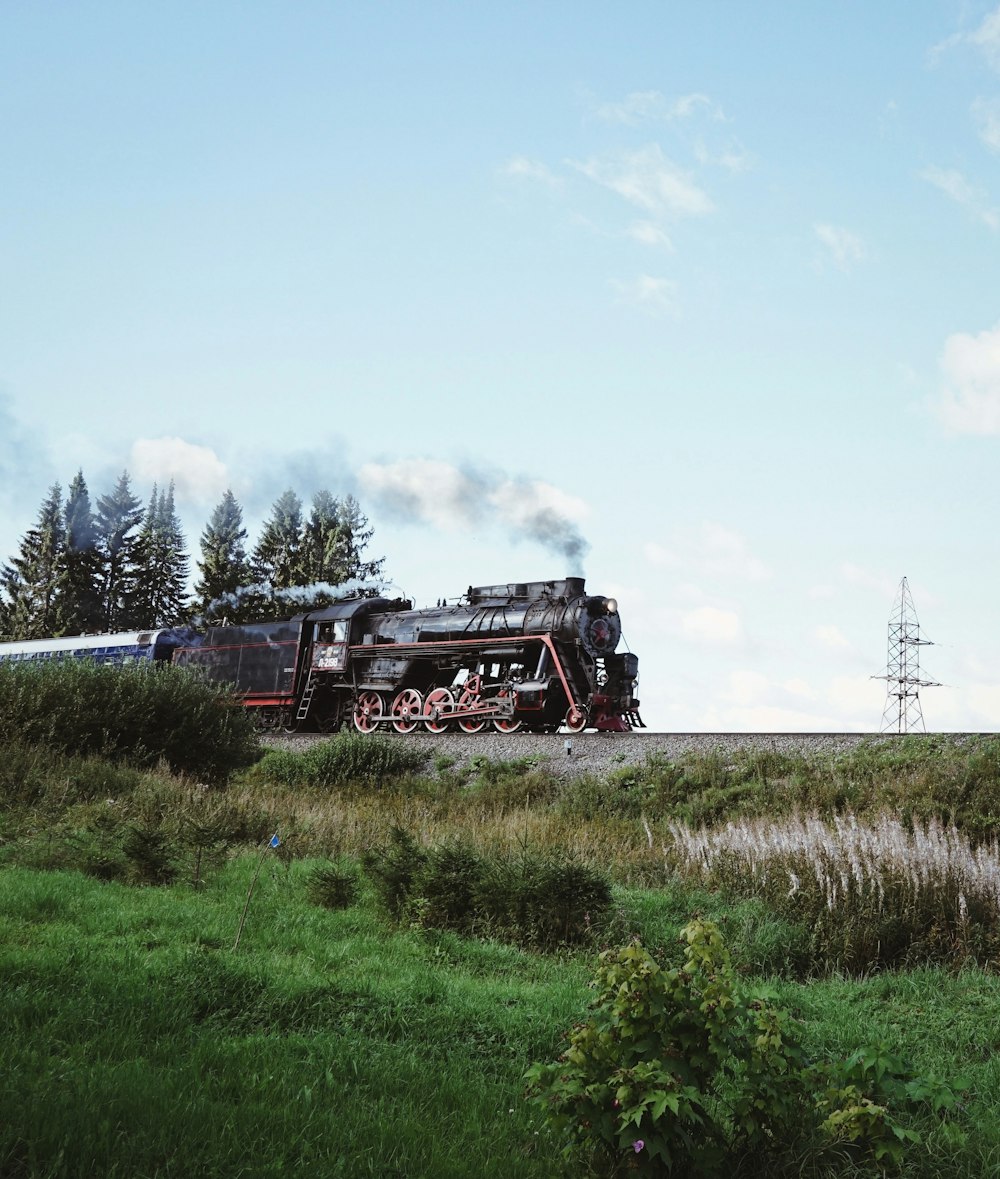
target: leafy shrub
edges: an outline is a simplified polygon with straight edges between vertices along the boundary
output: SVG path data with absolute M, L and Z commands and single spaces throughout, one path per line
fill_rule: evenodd
M 129 766 L 117 765 L 96 756 L 77 756 L 54 752 L 16 740 L 9 743 L 0 743 L 0 807 L 27 806 L 56 811 L 83 802 L 104 798 L 121 798 L 130 796 L 137 790 L 142 780 L 141 772 Z
M 358 785 L 379 786 L 417 772 L 427 760 L 427 752 L 407 743 L 376 735 L 342 733 L 331 739 L 316 743 L 302 754 L 281 750 L 269 750 L 254 768 L 251 776 L 256 780 L 271 781 L 290 786 L 307 786 L 325 788 Z
M 252 764 L 260 754 L 251 718 L 231 690 L 208 684 L 178 667 L 136 665 L 117 667 L 76 660 L 39 663 L 0 663 L 0 744 L 38 745 L 67 754 L 96 756 L 141 768 L 155 767 L 162 759 L 174 772 L 193 775 L 211 781 L 224 781 L 234 770 Z
M 495 936 L 526 946 L 547 948 L 584 942 L 606 923 L 611 904 L 611 888 L 603 875 L 565 855 L 542 855 L 523 847 L 517 855 L 501 854 L 485 855 L 457 838 L 430 849 L 421 847 L 410 834 L 396 826 L 387 845 L 369 850 L 362 861 L 384 906 L 395 919 L 409 918 L 426 927 Z
M 538 853 L 525 845 L 515 854 L 496 855 L 484 865 L 478 895 L 478 905 L 482 923 L 498 936 L 508 938 L 526 946 L 551 949 L 559 946 L 585 943 L 605 925 L 610 913 L 612 897 L 610 884 L 605 876 L 565 853 Z
M 533 1065 L 526 1075 L 529 1095 L 540 1105 L 550 1126 L 563 1139 L 566 1162 L 607 1174 L 710 1176 L 739 1168 L 736 1160 L 745 1159 L 757 1170 L 767 1159 L 791 1159 L 805 1150 L 848 1149 L 880 1166 L 896 1165 L 919 1136 L 897 1120 L 897 1115 L 927 1104 L 938 1114 L 955 1106 L 955 1086 L 910 1076 L 903 1064 L 880 1047 L 862 1049 L 847 1061 L 814 1067 L 807 1060 L 792 1023 L 783 1011 L 738 989 L 728 952 L 716 926 L 694 919 L 682 931 L 684 963 L 665 969 L 638 942 L 600 955 L 589 1018 L 568 1033 L 569 1045 L 555 1063 Z

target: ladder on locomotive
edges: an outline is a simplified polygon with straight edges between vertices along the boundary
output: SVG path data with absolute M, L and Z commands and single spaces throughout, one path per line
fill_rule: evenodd
M 296 715 L 296 722 L 301 723 L 306 717 L 309 711 L 311 701 L 316 689 L 317 681 L 314 670 L 310 668 L 305 686 L 299 704 Z

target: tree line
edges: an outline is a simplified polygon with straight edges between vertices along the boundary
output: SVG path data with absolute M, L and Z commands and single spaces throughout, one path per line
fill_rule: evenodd
M 128 472 L 124 471 L 111 491 L 92 502 L 82 469 L 72 480 L 64 497 L 60 483 L 53 483 L 39 509 L 36 524 L 23 535 L 18 552 L 0 567 L 0 638 L 15 640 L 159 628 L 195 622 L 237 622 L 286 616 L 293 611 L 320 607 L 332 600 L 331 589 L 348 581 L 381 581 L 384 558 L 370 559 L 365 554 L 373 533 L 355 497 L 337 498 L 325 489 L 313 495 L 307 512 L 302 499 L 290 488 L 276 499 L 254 547 L 248 550 L 242 508 L 230 489 L 226 491 L 201 534 L 197 580 L 189 590 L 190 559 L 175 507 L 174 483 L 165 488 L 155 486 L 146 506 L 133 492 Z

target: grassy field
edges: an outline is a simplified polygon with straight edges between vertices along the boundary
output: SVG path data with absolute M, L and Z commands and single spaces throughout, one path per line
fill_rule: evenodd
M 907 1058 L 914 1077 L 965 1084 L 948 1116 L 915 1106 L 899 1118 L 921 1137 L 891 1173 L 923 1177 L 1000 1175 L 1000 988 L 995 824 L 1000 813 L 1000 746 L 987 738 L 963 749 L 917 738 L 827 762 L 734 756 L 621 768 L 607 780 L 554 780 L 527 763 L 481 763 L 457 774 L 448 764 L 416 764 L 394 746 L 336 738 L 301 756 L 271 753 L 251 766 L 235 751 L 225 780 L 201 781 L 196 766 L 180 773 L 105 736 L 105 753 L 76 754 L 64 729 L 58 746 L 0 738 L 0 1177 L 198 1176 L 551 1176 L 561 1173 L 563 1141 L 526 1096 L 525 1071 L 560 1055 L 568 1031 L 586 1018 L 597 954 L 637 939 L 665 962 L 678 959 L 678 932 L 694 913 L 719 923 L 746 992 L 785 1008 L 811 1060 L 842 1059 L 864 1044 Z M 728 1175 L 841 1175 L 881 1173 L 870 1153 L 806 1135 L 767 1157 L 728 1159 Z M 539 949 L 545 899 L 566 881 L 608 881 L 610 905 L 569 912 L 563 944 Z M 478 916 L 457 931 L 454 896 L 468 897 Z M 643 1163 L 638 1157 L 593 1174 L 628 1173 Z M 579 1156 L 569 1174 L 587 1174 Z
M 7 1176 L 173 1176 L 212 1175 L 545 1176 L 559 1173 L 559 1146 L 524 1096 L 523 1074 L 531 1063 L 555 1058 L 562 1032 L 581 1017 L 588 1000 L 588 955 L 540 955 L 439 931 L 388 927 L 366 892 L 351 909 L 332 913 L 307 902 L 307 863 L 266 859 L 253 894 L 239 950 L 231 948 L 258 859 L 245 856 L 226 865 L 206 888 L 137 889 L 69 873 L 7 868 L 2 875 L 0 1174 Z M 818 1055 L 847 1054 L 861 1042 L 885 1041 L 910 1057 L 918 1071 L 970 1080 L 966 1103 L 946 1135 L 931 1119 L 919 1124 L 925 1140 L 903 1174 L 985 1176 L 1000 1168 L 1000 1131 L 994 1115 L 1000 1101 L 1000 980 L 987 973 L 926 968 L 853 980 L 836 978 L 800 983 L 772 978 L 762 988 L 796 1015 L 810 1050 Z M 853 1173 L 848 1159 L 792 1159 L 789 1172 Z M 652 917 L 655 896 L 623 896 Z M 664 911 L 657 930 L 664 941 L 675 929 Z

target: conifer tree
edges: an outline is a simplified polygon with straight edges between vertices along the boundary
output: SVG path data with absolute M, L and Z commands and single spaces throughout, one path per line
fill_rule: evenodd
M 299 584 L 302 531 L 302 500 L 289 488 L 273 504 L 270 518 L 266 521 L 251 558 L 251 578 L 255 585 L 255 600 L 247 603 L 249 610 L 258 609 L 272 615 L 286 612 L 287 597 L 276 593 Z
M 338 583 L 352 578 L 364 581 L 374 581 L 382 578 L 385 558 L 363 560 L 363 554 L 374 533 L 357 500 L 352 495 L 348 495 L 338 504 L 338 521 L 337 542 L 334 553 L 333 569 Z
M 19 640 L 50 637 L 60 634 L 59 608 L 61 565 L 65 542 L 65 529 L 60 484 L 54 483 L 40 508 L 36 526 L 28 531 L 22 539 L 19 553 L 0 569 L 0 595 L 4 602 L 4 626 L 10 637 Z
M 200 539 L 202 559 L 197 563 L 201 576 L 194 588 L 195 597 L 194 608 L 198 615 L 210 615 L 220 602 L 247 585 L 249 578 L 249 563 L 245 546 L 247 533 L 244 527 L 242 510 L 231 490 L 227 490 L 215 509 Z M 239 602 L 226 600 L 225 614 L 232 621 L 240 615 Z
M 110 632 L 137 627 L 141 623 L 129 614 L 129 604 L 134 595 L 136 584 L 135 551 L 137 538 L 135 532 L 143 520 L 144 514 L 141 501 L 132 493 L 128 471 L 123 471 L 111 493 L 98 498 L 95 525 L 98 546 L 102 560 L 102 576 L 100 588 L 100 605 L 103 629 Z
M 136 545 L 137 584 L 132 600 L 138 627 L 153 628 L 176 625 L 183 620 L 187 612 L 186 586 L 188 567 L 185 543 L 176 514 L 174 500 L 174 486 L 172 481 L 167 492 L 158 491 L 155 484 Z
M 321 490 L 313 496 L 309 517 L 304 524 L 299 559 L 298 582 L 306 587 L 320 583 L 337 584 L 339 580 L 338 549 L 341 545 L 340 503 L 328 490 Z
M 69 634 L 91 633 L 99 630 L 103 622 L 103 613 L 100 606 L 101 558 L 97 545 L 97 534 L 87 485 L 81 469 L 70 483 L 64 510 L 64 534 L 60 568 L 59 632 Z

